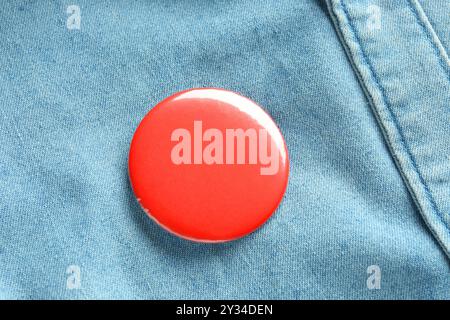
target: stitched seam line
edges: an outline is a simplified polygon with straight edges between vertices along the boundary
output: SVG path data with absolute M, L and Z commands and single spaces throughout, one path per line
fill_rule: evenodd
M 438 45 L 432 35 L 430 35 L 430 31 L 426 24 L 424 20 L 419 15 L 417 6 L 420 6 L 420 4 L 413 4 L 411 0 L 407 0 L 408 7 L 416 19 L 418 24 L 420 25 L 427 39 L 430 43 L 437 58 L 441 67 L 446 75 L 448 81 L 450 82 L 450 71 L 449 66 L 445 62 L 445 57 L 442 57 L 441 51 L 439 48 L 440 43 Z M 445 53 L 445 49 L 444 50 Z
M 414 156 L 413 156 L 409 147 L 404 137 L 403 131 L 399 123 L 397 118 L 396 118 L 388 101 L 386 93 L 377 76 L 374 69 L 369 60 L 361 44 L 361 40 L 360 39 L 355 31 L 356 29 L 350 17 L 348 10 L 346 6 L 343 2 L 340 2 L 341 6 L 346 17 L 348 21 L 350 29 L 349 30 L 352 35 L 357 42 L 360 50 L 359 50 L 364 61 L 369 70 L 374 81 L 381 93 L 383 101 L 396 128 L 399 134 L 400 142 L 403 146 L 411 162 L 413 169 L 418 176 L 419 180 L 423 187 L 425 192 L 425 196 L 431 205 L 433 212 L 448 229 L 448 227 L 441 214 L 435 202 L 431 192 L 426 183 L 419 169 Z
M 332 0 L 328 0 L 327 4 L 329 8 L 329 12 L 334 24 L 337 34 L 340 39 L 351 65 L 356 74 L 362 89 L 366 95 L 374 113 L 375 117 L 380 125 L 381 131 L 385 139 L 385 141 L 396 164 L 400 174 L 411 196 L 416 204 L 425 224 L 426 224 L 436 240 L 441 246 L 448 257 L 450 258 L 450 252 L 448 249 L 448 245 L 443 240 L 439 230 L 436 229 L 441 227 L 440 226 L 436 226 L 434 222 L 429 220 L 424 212 L 424 210 L 420 203 L 405 174 L 401 168 L 401 163 L 392 143 L 391 142 L 391 137 L 388 133 L 386 127 L 381 119 L 380 111 L 378 109 L 375 105 L 375 100 L 373 96 L 369 91 L 361 72 L 354 61 L 352 52 L 342 32 L 341 28 L 346 27 L 346 24 L 340 22 L 333 8 Z M 446 228 L 445 224 L 441 225 Z

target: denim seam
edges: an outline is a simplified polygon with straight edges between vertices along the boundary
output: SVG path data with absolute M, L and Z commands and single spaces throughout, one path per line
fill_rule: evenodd
M 341 6 L 349 22 L 350 32 L 357 42 L 363 59 L 366 65 L 369 69 L 372 77 L 375 83 L 379 89 L 382 95 L 384 102 L 397 130 L 399 134 L 400 139 L 400 143 L 404 146 L 406 152 L 410 159 L 412 165 L 419 178 L 420 181 L 424 187 L 425 193 L 433 208 L 433 209 L 441 221 L 446 225 L 446 224 L 441 215 L 434 200 L 433 196 L 422 175 L 419 169 L 414 156 L 413 155 L 408 144 L 405 139 L 403 131 L 399 123 L 397 118 L 393 112 L 390 104 L 389 104 L 385 90 L 378 78 L 364 50 L 360 40 L 356 32 L 345 4 L 342 1 Z
M 449 59 L 445 55 L 446 53 L 444 48 L 440 42 L 436 43 L 436 41 L 430 33 L 431 32 L 435 32 L 428 27 L 427 27 L 426 23 L 420 16 L 417 11 L 420 4 L 418 3 L 414 4 L 411 2 L 415 0 L 408 0 L 407 3 L 408 7 L 411 11 L 416 19 L 418 24 L 420 25 L 427 39 L 430 43 L 432 47 L 441 67 L 446 75 L 448 81 L 450 82 L 450 66 L 444 62 Z M 437 34 L 436 37 L 438 39 Z
M 354 39 L 357 46 L 358 55 L 361 57 L 363 62 L 370 71 L 370 75 L 373 79 L 377 87 L 381 94 L 382 98 L 389 116 L 391 118 L 399 137 L 401 146 L 403 147 L 408 157 L 414 171 L 417 175 L 422 186 L 426 197 L 431 206 L 433 213 L 448 231 L 449 229 L 439 210 L 432 194 L 422 175 L 407 143 L 404 137 L 404 134 L 398 121 L 392 110 L 391 106 L 388 102 L 387 96 L 384 89 L 379 80 L 361 44 L 361 41 L 356 33 L 355 28 L 352 22 L 347 8 L 343 2 L 339 0 L 339 4 L 348 22 L 349 30 L 350 34 Z M 391 153 L 398 164 L 398 168 L 405 180 L 406 185 L 416 204 L 420 203 L 412 187 L 409 183 L 400 161 L 390 140 L 390 136 L 384 127 L 379 111 L 374 107 L 373 109 L 381 125 L 382 132 L 383 132 L 387 139 L 385 139 L 392 152 Z M 351 50 L 344 40 L 344 36 L 337 30 L 343 41 L 342 42 L 348 53 L 351 63 L 354 67 L 354 68 L 363 85 L 365 83 L 364 78 L 355 64 L 352 60 L 352 55 Z M 428 220 L 424 219 L 430 230 L 444 249 L 446 246 L 441 240 Z M 370 99 L 371 104 L 375 104 L 375 100 L 371 93 L 363 86 L 364 90 Z M 340 25 L 339 19 L 335 16 L 330 3 L 330 11 L 335 21 Z M 422 211 L 421 207 L 419 204 L 419 210 Z M 427 215 L 423 214 L 425 218 Z

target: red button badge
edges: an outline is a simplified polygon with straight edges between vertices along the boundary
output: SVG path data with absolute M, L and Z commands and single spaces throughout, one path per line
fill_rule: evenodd
M 129 172 L 131 184 L 138 201 L 148 215 L 166 230 L 186 239 L 203 242 L 220 242 L 233 240 L 248 234 L 263 224 L 273 213 L 281 201 L 287 185 L 289 170 L 289 163 L 286 145 L 280 131 L 267 113 L 254 102 L 238 94 L 220 89 L 207 88 L 189 90 L 177 93 L 167 98 L 154 107 L 143 119 L 137 129 L 132 140 L 129 155 Z

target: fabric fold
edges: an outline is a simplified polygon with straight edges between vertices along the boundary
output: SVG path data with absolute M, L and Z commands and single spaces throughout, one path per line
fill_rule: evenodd
M 361 1 L 347 0 L 328 0 L 327 4 L 338 34 L 371 105 L 392 154 L 406 184 L 427 225 L 449 258 L 450 256 L 450 64 L 448 55 L 429 22 L 419 2 L 415 0 L 388 1 L 382 0 Z

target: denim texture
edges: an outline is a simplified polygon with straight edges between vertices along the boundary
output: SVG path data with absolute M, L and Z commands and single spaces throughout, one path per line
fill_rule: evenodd
M 364 31 L 367 1 L 254 0 L 224 1 L 194 0 L 139 1 L 3 1 L 0 10 L 0 299 L 134 299 L 271 299 L 450 299 L 449 226 L 449 95 L 448 62 L 444 56 L 446 40 L 438 35 L 446 32 L 445 16 L 424 6 L 423 13 L 431 13 L 429 23 L 417 21 L 417 5 L 411 10 L 409 1 L 370 1 L 381 8 L 381 31 L 370 37 Z M 199 244 L 177 238 L 158 227 L 140 208 L 128 182 L 127 161 L 130 139 L 143 116 L 159 101 L 175 92 L 192 87 L 218 87 L 236 91 L 256 101 L 272 116 L 285 137 L 291 161 L 289 183 L 283 202 L 270 220 L 253 234 L 234 242 L 219 244 Z M 67 6 L 80 7 L 80 29 L 67 28 Z M 380 289 L 368 289 L 368 267 L 375 265 L 381 269 Z M 75 266 L 80 271 L 77 288 L 67 285 Z
M 373 104 L 374 112 L 378 119 L 400 170 L 426 222 L 446 253 L 450 255 L 450 109 L 450 61 L 445 50 L 430 23 L 418 0 L 388 1 L 337 1 L 330 1 L 336 24 L 369 99 Z M 367 27 L 366 11 L 369 4 L 384 9 L 382 21 L 379 30 Z

